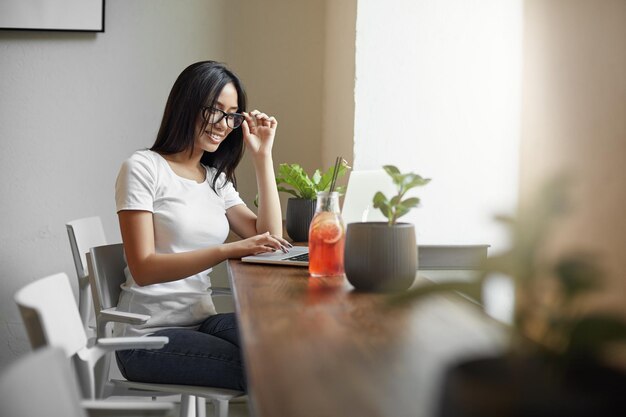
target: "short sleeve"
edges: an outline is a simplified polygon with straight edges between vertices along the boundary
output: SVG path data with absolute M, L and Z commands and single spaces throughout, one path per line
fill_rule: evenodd
M 216 185 L 217 191 L 222 198 L 224 202 L 226 210 L 236 205 L 240 205 L 241 204 L 245 205 L 244 201 L 240 198 L 239 194 L 231 182 L 226 180 L 226 177 L 224 173 L 222 173 L 219 178 Z M 213 174 L 215 171 L 213 168 Z
M 137 152 L 124 162 L 121 167 L 116 180 L 115 189 L 116 209 L 118 212 L 122 210 L 143 210 L 154 212 L 154 208 L 156 177 L 156 171 L 154 162 L 147 155 Z

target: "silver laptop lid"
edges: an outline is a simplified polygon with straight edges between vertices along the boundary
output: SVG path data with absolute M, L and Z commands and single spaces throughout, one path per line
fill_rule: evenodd
M 356 222 L 377 221 L 388 221 L 378 209 L 373 208 L 372 201 L 375 194 L 379 191 L 383 192 L 388 198 L 397 193 L 397 191 L 390 176 L 383 170 L 367 170 L 351 171 L 342 208 L 342 217 L 345 224 Z

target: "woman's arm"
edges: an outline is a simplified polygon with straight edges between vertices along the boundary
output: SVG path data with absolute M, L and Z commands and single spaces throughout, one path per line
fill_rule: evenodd
M 282 214 L 275 177 L 272 155 L 272 149 L 276 130 L 278 123 L 274 117 L 270 117 L 264 113 L 255 110 L 249 113 L 244 113 L 245 120 L 242 126 L 245 143 L 252 156 L 257 182 L 259 207 L 257 216 L 250 210 L 242 206 L 235 206 L 227 211 L 227 217 L 233 231 L 243 238 L 252 236 L 256 234 L 268 232 L 275 237 L 282 238 Z
M 157 254 L 155 250 L 154 230 L 152 213 L 148 211 L 132 210 L 120 210 L 118 215 L 123 243 L 129 269 L 136 283 L 141 286 L 158 283 L 173 281 L 191 276 L 208 269 L 229 258 L 237 258 L 251 254 L 260 253 L 281 249 L 281 242 L 268 234 L 258 234 L 243 240 L 182 253 L 166 254 Z
M 257 180 L 258 196 L 258 217 L 256 223 L 256 229 L 258 233 L 269 231 L 271 234 L 282 237 L 282 213 L 277 189 L 272 157 L 270 156 L 260 156 L 254 159 L 255 171 Z

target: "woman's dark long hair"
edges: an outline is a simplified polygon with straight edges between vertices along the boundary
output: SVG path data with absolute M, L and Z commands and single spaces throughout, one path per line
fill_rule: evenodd
M 238 113 L 246 111 L 246 94 L 240 79 L 222 63 L 211 61 L 202 61 L 190 65 L 179 75 L 172 88 L 166 104 L 161 124 L 155 142 L 150 150 L 163 154 L 173 154 L 185 151 L 193 152 L 196 132 L 196 121 L 202 107 L 214 107 L 219 96 L 225 85 L 231 83 L 235 86 L 238 97 Z M 242 127 L 235 129 L 224 139 L 215 152 L 204 152 L 200 163 L 218 170 L 211 185 L 215 191 L 217 180 L 221 173 L 225 173 L 226 178 L 236 186 L 235 169 L 241 160 L 244 150 Z M 207 123 L 205 119 L 201 132 L 206 129 Z

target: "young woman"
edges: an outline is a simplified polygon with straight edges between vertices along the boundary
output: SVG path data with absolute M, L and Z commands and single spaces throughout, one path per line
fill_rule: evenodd
M 212 267 L 226 259 L 275 250 L 287 250 L 289 243 L 282 238 L 282 217 L 273 168 L 272 150 L 277 124 L 276 119 L 258 111 L 246 112 L 246 96 L 239 78 L 222 63 L 206 61 L 190 65 L 178 77 L 170 93 L 156 141 L 150 149 L 135 152 L 121 167 L 116 184 L 116 205 L 128 267 L 125 271 L 127 278 L 117 307 L 124 311 L 150 315 L 151 319 L 142 326 L 116 325 L 116 335 L 134 336 L 150 334 L 169 337 L 169 343 L 159 350 L 125 350 L 117 353 L 118 364 L 125 377 L 132 381 L 200 385 L 245 390 L 246 386 L 234 314 L 217 314 L 212 301 L 209 273 Z M 244 144 L 252 158 L 257 179 L 259 206 L 257 216 L 243 203 L 236 190 L 235 169 L 243 156 Z M 230 230 L 243 239 L 224 244 Z

